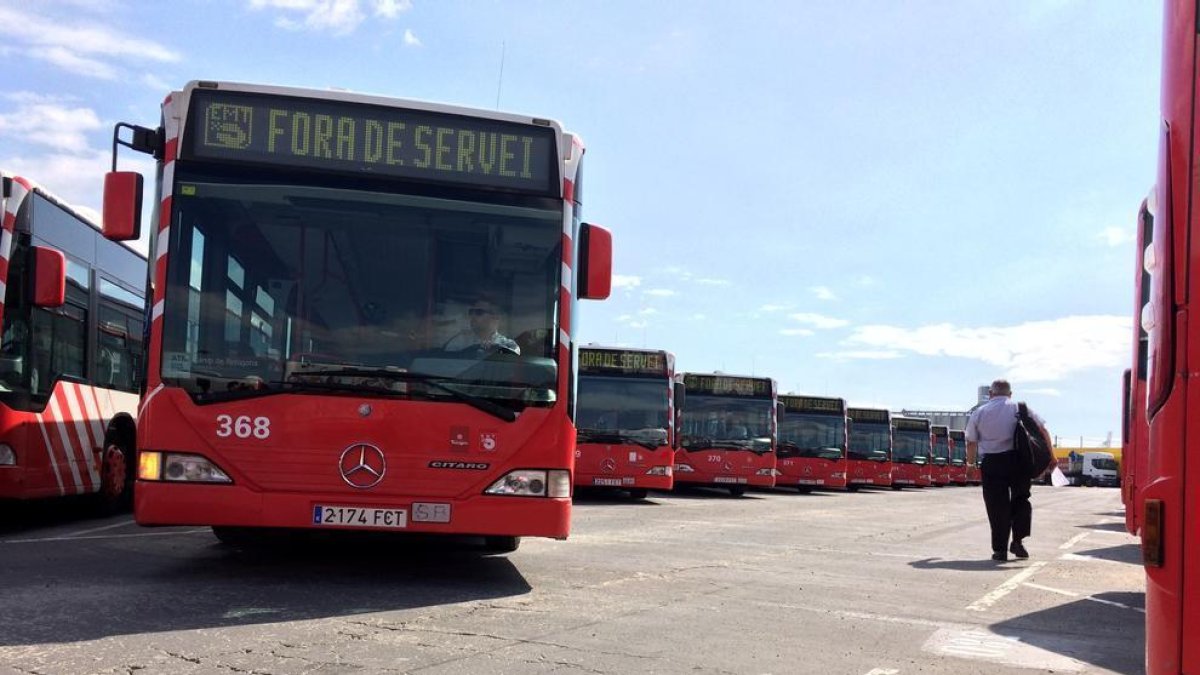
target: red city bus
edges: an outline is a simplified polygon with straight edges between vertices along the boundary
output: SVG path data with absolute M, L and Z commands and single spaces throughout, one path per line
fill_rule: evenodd
M 892 485 L 892 414 L 882 408 L 846 408 L 846 417 L 850 418 L 850 443 L 846 449 L 846 481 L 848 490 L 857 490 L 860 485 L 870 485 L 885 486 Z
M 928 419 L 920 418 L 893 416 L 891 422 L 893 433 L 893 489 L 900 489 L 905 486 L 926 487 L 933 485 L 931 472 L 932 442 L 931 424 Z
M 796 486 L 802 491 L 808 491 L 816 487 L 843 488 L 847 486 L 846 474 L 847 466 L 847 411 L 845 399 L 788 395 L 779 395 L 782 410 L 778 425 L 776 486 Z
M 574 485 L 610 487 L 627 490 L 634 498 L 644 499 L 650 489 L 670 490 L 673 486 L 675 407 L 674 356 L 668 352 L 588 346 L 579 349 L 578 408 L 576 422 L 578 428 Z
M 930 425 L 931 433 L 933 437 L 933 447 L 931 457 L 931 482 L 933 486 L 944 487 L 951 483 L 951 471 L 950 467 L 951 457 L 951 452 L 949 434 L 949 428 L 944 425 Z
M 1200 332 L 1190 330 L 1190 313 L 1200 296 L 1200 260 L 1200 209 L 1195 208 L 1197 98 L 1197 6 L 1194 0 L 1165 1 L 1160 141 L 1157 181 L 1146 208 L 1153 220 L 1153 233 L 1143 261 L 1149 276 L 1149 300 L 1140 318 L 1148 336 L 1146 408 L 1150 427 L 1145 474 L 1136 475 L 1143 557 L 1147 574 L 1146 597 L 1146 669 L 1149 674 L 1200 672 L 1200 562 L 1200 459 L 1192 456 L 1200 452 L 1200 379 L 1194 375 L 1200 362 Z
M 1126 509 L 1126 530 L 1137 536 L 1141 522 L 1141 501 L 1138 494 L 1139 487 L 1146 475 L 1148 454 L 1147 450 L 1149 429 L 1145 411 L 1147 371 L 1147 351 L 1148 335 L 1140 320 L 1141 315 L 1149 300 L 1150 286 L 1148 275 L 1142 263 L 1142 258 L 1153 237 L 1153 216 L 1149 213 L 1148 200 L 1143 200 L 1139 211 L 1137 231 L 1137 252 L 1138 264 L 1135 270 L 1135 302 L 1132 368 L 1126 371 L 1123 392 L 1123 446 L 1121 464 L 1122 496 Z
M 969 468 L 967 464 L 965 430 L 949 429 L 950 451 L 950 480 L 953 485 L 965 486 L 969 484 Z
M 767 378 L 713 374 L 684 373 L 681 378 L 686 397 L 681 410 L 681 427 L 680 448 L 676 451 L 675 485 L 723 486 L 736 496 L 744 494 L 747 486 L 772 487 L 776 484 L 776 386 L 774 380 Z
M 70 495 L 98 495 L 100 508 L 106 512 L 129 506 L 132 500 L 137 398 L 142 373 L 146 258 L 128 247 L 105 240 L 89 219 L 31 181 L 18 176 L 2 176 L 3 229 L 0 235 L 0 321 L 4 338 L 0 354 L 0 499 L 30 499 Z
M 889 411 L 885 409 L 851 408 L 847 409 L 850 429 L 847 456 L 848 489 L 854 490 L 863 485 L 882 486 L 891 486 L 893 469 L 892 460 L 892 437 Z
M 521 536 L 568 537 L 575 442 L 574 317 L 578 298 L 606 298 L 611 282 L 611 238 L 606 230 L 580 223 L 582 141 L 547 119 L 344 92 L 194 81 L 166 98 L 157 130 L 118 124 L 113 142 L 151 154 L 159 161 L 147 388 L 138 433 L 139 461 L 135 516 L 142 525 L 209 525 L 224 542 L 249 542 L 256 528 L 351 529 L 481 536 L 490 550 L 514 550 Z M 141 176 L 113 171 L 105 181 L 105 234 L 115 240 L 137 236 Z

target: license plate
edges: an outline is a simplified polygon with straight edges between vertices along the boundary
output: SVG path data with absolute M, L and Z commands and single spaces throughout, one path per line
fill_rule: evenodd
M 796 482 L 801 485 L 815 485 L 820 484 L 824 481 L 817 480 L 807 479 L 798 479 Z
M 376 508 L 334 505 L 315 505 L 313 512 L 313 524 L 319 526 L 354 527 L 380 529 L 402 529 L 407 527 L 408 515 L 407 509 L 387 508 Z
M 741 477 L 721 476 L 714 477 L 714 483 L 731 484 L 739 484 L 746 483 L 746 478 Z
M 622 484 L 621 478 L 593 478 L 593 485 L 598 486 L 620 487 Z

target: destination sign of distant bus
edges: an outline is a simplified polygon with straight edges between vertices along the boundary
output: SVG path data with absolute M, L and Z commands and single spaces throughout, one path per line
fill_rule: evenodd
M 893 418 L 893 424 L 897 430 L 906 430 L 929 431 L 929 424 L 928 420 L 899 419 Z
M 842 400 L 816 397 L 781 396 L 780 400 L 787 411 L 830 413 L 842 414 L 844 409 Z
M 663 354 L 651 352 L 638 352 L 618 350 L 589 349 L 585 348 L 580 350 L 579 363 L 581 372 L 618 372 L 640 374 L 649 374 L 666 375 L 666 361 Z
M 687 374 L 684 379 L 685 387 L 689 393 L 707 393 L 721 395 L 753 397 L 770 397 L 771 393 L 770 381 L 766 379 L 730 376 Z
M 466 184 L 478 187 L 516 190 L 555 196 L 559 194 L 556 143 L 554 128 L 369 104 L 226 91 L 196 90 L 191 101 L 188 141 L 191 158 L 248 162 L 400 178 Z
M 885 423 L 889 421 L 888 412 L 884 410 L 862 409 L 850 409 L 848 412 L 849 417 L 856 422 L 878 422 Z

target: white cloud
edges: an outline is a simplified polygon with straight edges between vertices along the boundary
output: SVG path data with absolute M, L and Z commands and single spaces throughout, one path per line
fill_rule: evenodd
M 410 0 L 375 0 L 375 15 L 388 19 L 395 19 L 402 13 L 406 12 L 412 9 L 412 4 Z M 405 32 L 407 37 L 408 31 Z
M 699 321 L 704 320 L 708 317 L 705 314 L 701 313 L 696 313 L 692 315 L 692 319 Z
M 648 323 L 644 321 L 635 321 L 628 324 L 630 328 L 639 329 L 647 327 Z
M 837 299 L 836 294 L 829 288 L 825 286 L 815 286 L 810 288 L 810 290 L 817 299 L 829 301 Z
M 697 284 L 711 286 L 729 286 L 731 282 L 727 279 L 713 278 L 698 278 L 694 280 Z
M 645 290 L 646 295 L 658 297 L 670 297 L 676 295 L 676 291 L 671 289 L 659 288 Z
M 15 53 L 27 55 L 83 76 L 104 79 L 116 79 L 119 74 L 118 68 L 110 60 L 115 59 L 138 63 L 149 61 L 168 63 L 178 62 L 181 57 L 177 52 L 158 42 L 133 36 L 103 25 L 91 17 L 85 22 L 45 17 L 43 13 L 31 13 L 0 4 L 0 36 L 8 36 L 4 41 L 22 45 Z
M 813 330 L 800 328 L 786 328 L 780 330 L 779 334 L 786 336 L 810 336 L 815 334 Z
M 829 329 L 843 327 L 848 325 L 850 321 L 830 317 L 815 313 L 795 313 L 788 316 L 792 319 L 801 323 L 808 324 L 820 329 Z
M 633 275 L 626 275 L 614 274 L 612 277 L 612 287 L 616 289 L 625 289 L 627 290 L 639 287 L 642 281 L 641 277 Z
M 790 307 L 787 305 L 773 304 L 765 304 L 760 307 L 759 311 L 767 313 L 772 313 L 782 311 L 787 309 Z
M 825 352 L 816 354 L 817 357 L 821 358 L 841 360 L 883 360 L 900 358 L 902 356 L 899 352 L 892 350 L 845 350 L 834 352 Z
M 876 279 L 869 275 L 863 275 L 858 277 L 855 281 L 856 284 L 861 287 L 868 287 L 872 286 L 876 283 Z
M 659 313 L 657 309 L 650 307 L 639 309 L 638 314 L 642 316 L 649 316 L 654 315 Z
M 362 0 L 250 0 L 250 8 L 254 10 L 272 9 L 279 12 L 275 22 L 277 26 L 290 30 L 300 30 L 327 31 L 337 36 L 347 35 L 355 31 L 368 16 Z M 368 0 L 365 4 L 371 8 L 375 16 L 392 21 L 412 7 L 409 0 Z M 410 36 L 419 46 L 419 40 L 409 31 L 405 32 L 405 44 L 416 46 L 409 42 Z
M 411 29 L 406 29 L 403 36 L 404 45 L 410 47 L 418 47 L 422 46 L 422 42 Z
M 0 114 L 0 137 L 7 137 L 9 141 L 18 141 L 46 146 L 62 152 L 77 153 L 86 150 L 89 144 L 85 133 L 99 129 L 103 126 L 94 110 L 84 107 L 69 107 L 58 100 L 22 92 L 8 97 L 19 102 L 18 108 L 10 113 Z
M 630 314 L 624 314 L 617 317 L 616 321 L 619 323 L 626 323 L 632 320 L 634 316 Z
M 1076 371 L 1101 367 L 1113 368 L 1122 365 L 1128 358 L 1131 317 L 1112 315 L 1070 316 L 1053 320 L 1028 322 L 1013 326 L 959 327 L 948 323 L 924 326 L 913 329 L 883 325 L 861 326 L 845 342 L 896 351 L 907 351 L 928 356 L 949 356 L 979 360 L 1001 369 L 1010 380 L 1031 382 L 1059 380 Z
M 160 92 L 164 95 L 168 92 L 173 90 L 174 88 L 171 84 L 159 77 L 151 73 L 144 73 L 141 79 L 141 82 L 156 92 Z
M 1110 247 L 1115 247 L 1134 242 L 1135 240 L 1135 233 L 1132 228 L 1126 228 L 1115 226 L 1110 226 L 1103 229 L 1097 236 L 1098 239 Z
M 1037 394 L 1055 397 L 1063 396 L 1061 390 L 1055 388 L 1045 387 L 1046 388 L 1025 389 L 1024 391 L 1031 394 Z

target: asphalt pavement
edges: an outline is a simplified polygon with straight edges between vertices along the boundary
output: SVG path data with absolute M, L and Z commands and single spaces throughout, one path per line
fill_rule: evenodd
M 1124 533 L 1117 489 L 1034 487 L 1034 529 L 1028 561 L 992 562 L 980 488 L 797 493 L 785 490 L 754 492 L 737 499 L 715 489 L 656 495 L 640 503 L 619 495 L 585 494 L 577 497 L 572 536 L 566 542 L 526 539 L 516 554 L 488 556 L 471 542 L 321 539 L 297 542 L 271 539 L 250 552 L 226 548 L 205 528 L 142 529 L 127 515 L 88 519 L 86 503 L 0 506 L 0 673 L 836 673 L 884 675 L 915 673 L 1135 673 L 1142 672 L 1144 580 L 1135 539 Z

